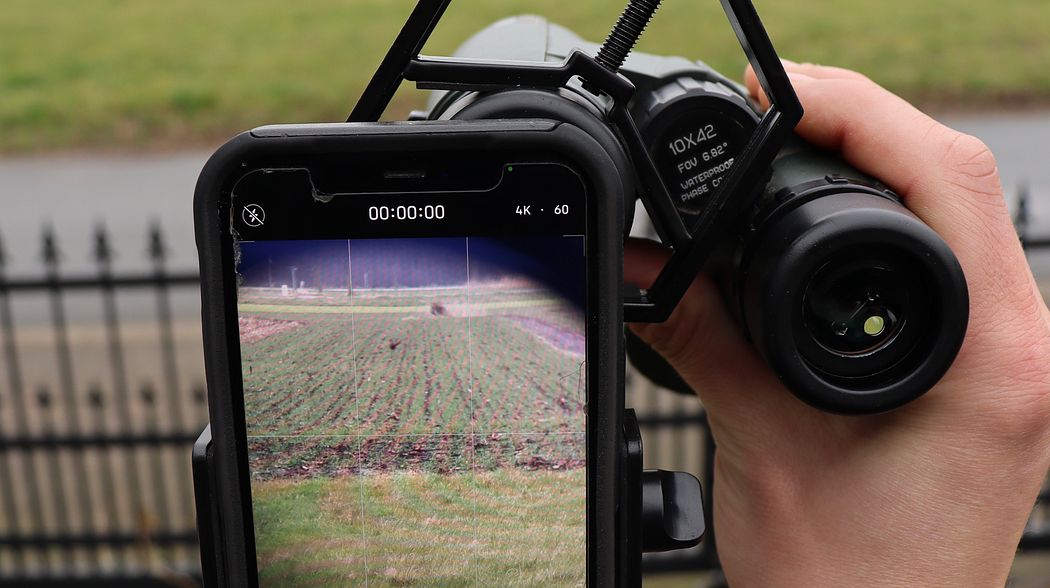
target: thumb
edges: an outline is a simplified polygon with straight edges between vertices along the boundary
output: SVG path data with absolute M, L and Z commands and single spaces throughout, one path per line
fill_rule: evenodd
M 778 404 L 790 396 L 741 333 L 728 312 L 717 288 L 708 275 L 697 276 L 668 319 L 662 323 L 634 323 L 629 326 L 634 333 L 664 357 L 690 387 L 697 392 L 706 408 L 716 417 L 723 419 L 755 412 L 756 404 Z M 670 255 L 666 248 L 652 241 L 630 238 L 625 247 L 625 281 L 646 288 L 654 282 Z

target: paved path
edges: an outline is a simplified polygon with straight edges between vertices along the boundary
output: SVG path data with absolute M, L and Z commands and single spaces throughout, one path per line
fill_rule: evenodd
M 52 223 L 58 235 L 65 262 L 70 269 L 88 270 L 94 226 L 104 220 L 119 247 L 115 267 L 139 267 L 145 258 L 148 223 L 154 219 L 160 221 L 169 240 L 173 266 L 193 269 L 197 267 L 192 225 L 192 196 L 197 177 L 209 153 L 194 152 L 178 154 L 109 157 L 86 155 L 67 155 L 0 159 L 0 200 L 3 212 L 0 216 L 0 236 L 10 254 L 8 273 L 34 273 L 39 267 L 41 226 Z
M 32 274 L 39 271 L 41 225 L 51 223 L 58 234 L 65 267 L 77 271 L 91 271 L 92 226 L 103 220 L 111 230 L 117 250 L 116 268 L 141 267 L 145 257 L 147 224 L 154 219 L 161 221 L 169 239 L 173 268 L 196 269 L 196 254 L 193 239 L 191 205 L 196 178 L 209 152 L 193 152 L 176 154 L 129 156 L 66 155 L 38 157 L 17 157 L 0 160 L 0 237 L 8 254 L 9 274 Z M 1050 111 L 982 116 L 941 116 L 946 123 L 983 138 L 996 152 L 1007 193 L 1012 199 L 1022 181 L 1027 182 L 1033 196 L 1031 211 L 1034 226 L 1050 235 L 1050 147 Z M 1038 272 L 1050 277 L 1050 252 L 1032 255 L 1033 264 Z M 178 312 L 186 317 L 197 312 L 194 296 L 180 298 Z
M 48 223 L 54 228 L 60 250 L 63 271 L 81 274 L 93 272 L 94 226 L 103 221 L 109 230 L 115 252 L 114 271 L 141 270 L 148 267 L 148 226 L 154 219 L 161 223 L 167 240 L 172 269 L 196 271 L 197 265 L 192 222 L 192 197 L 196 178 L 209 153 L 192 153 L 139 156 L 111 156 L 67 155 L 0 159 L 0 233 L 7 260 L 6 270 L 9 276 L 39 276 L 41 271 L 41 228 Z M 25 326 L 50 320 L 45 298 L 41 297 L 15 296 L 14 311 L 20 325 Z M 101 319 L 101 305 L 96 296 L 71 295 L 66 298 L 68 314 L 73 322 L 94 323 Z M 191 320 L 199 315 L 199 293 L 188 287 L 173 291 L 172 302 L 175 316 Z M 144 296 L 123 296 L 120 301 L 124 321 L 149 320 L 153 317 L 153 301 Z

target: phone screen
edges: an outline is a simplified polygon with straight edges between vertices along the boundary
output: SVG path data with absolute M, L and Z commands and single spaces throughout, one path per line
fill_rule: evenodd
M 380 194 L 319 193 L 320 173 L 304 169 L 267 170 L 246 176 L 234 190 L 230 222 L 236 237 L 237 302 L 248 471 L 257 570 L 260 586 L 583 586 L 586 582 L 587 488 L 587 345 L 586 198 L 577 174 L 558 164 L 500 164 L 489 185 L 462 191 L 417 192 L 421 171 L 390 178 L 390 186 L 405 181 L 406 191 Z

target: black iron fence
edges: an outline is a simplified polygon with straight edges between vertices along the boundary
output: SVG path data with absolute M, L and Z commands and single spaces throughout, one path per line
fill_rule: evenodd
M 149 229 L 145 272 L 115 272 L 111 243 L 105 228 L 96 229 L 89 272 L 63 272 L 57 236 L 45 228 L 41 241 L 43 276 L 10 279 L 6 273 L 6 256 L 0 240 L 0 515 L 0 586 L 197 586 L 199 573 L 189 459 L 191 444 L 207 420 L 198 323 L 190 319 L 184 342 L 177 337 L 171 297 L 178 290 L 194 296 L 200 280 L 195 272 L 170 272 L 160 226 Z M 648 466 L 689 471 L 700 474 L 706 492 L 712 487 L 712 444 L 702 409 L 694 400 L 638 384 L 629 400 L 639 410 Z M 718 558 L 711 535 L 697 549 L 646 556 L 645 569 L 650 572 L 717 569 Z M 1022 550 L 1050 550 L 1050 493 L 1041 496 L 1020 546 Z M 1027 247 L 1050 247 L 1050 239 L 1029 239 L 1028 196 L 1023 191 L 1016 224 Z M 122 321 L 122 301 L 133 303 L 149 328 L 129 337 L 130 323 Z M 94 306 L 97 319 L 87 324 L 73 324 L 68 318 L 67 305 Z
M 170 273 L 166 266 L 167 254 L 159 225 L 148 231 L 147 270 L 137 273 L 114 273 L 114 253 L 105 228 L 96 229 L 88 273 L 64 274 L 57 236 L 47 227 L 40 240 L 44 275 L 17 280 L 6 276 L 6 255 L 0 244 L 0 343 L 3 355 L 0 390 L 0 567 L 0 585 L 23 586 L 80 580 L 111 585 L 193 586 L 198 571 L 188 448 L 207 419 L 205 394 L 198 370 L 191 381 L 181 372 L 172 312 L 172 290 L 198 288 L 197 273 Z M 122 324 L 121 299 L 130 295 L 141 311 L 148 311 L 149 336 L 138 333 L 127 342 L 130 324 Z M 81 308 L 93 306 L 96 319 L 87 324 L 71 322 L 67 310 L 72 300 Z

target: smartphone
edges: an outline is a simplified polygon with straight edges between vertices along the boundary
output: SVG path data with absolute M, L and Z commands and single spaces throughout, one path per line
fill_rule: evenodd
M 624 190 L 601 147 L 575 126 L 545 121 L 303 125 L 264 127 L 238 137 L 217 152 L 200 176 L 195 205 L 201 269 L 211 424 L 216 456 L 224 585 L 275 587 L 376 586 L 615 586 L 620 423 L 623 406 L 621 281 Z

